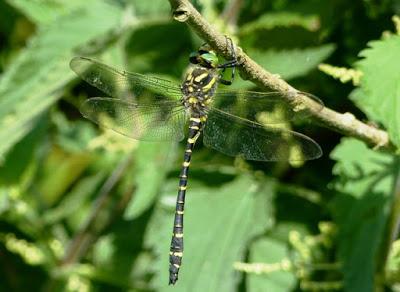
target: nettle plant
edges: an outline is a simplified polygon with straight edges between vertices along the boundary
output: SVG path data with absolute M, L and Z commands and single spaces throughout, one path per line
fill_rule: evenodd
M 45 290 L 53 291 L 128 290 L 148 291 L 170 289 L 185 291 L 372 291 L 395 290 L 399 281 L 399 244 L 398 239 L 400 170 L 400 22 L 395 1 L 290 1 L 189 1 L 185 0 L 121 1 L 19 1 L 0 2 L 0 263 L 3 273 L 1 288 L 8 291 Z M 185 242 L 182 246 L 183 195 L 187 189 L 185 219 Z M 142 136 L 163 137 L 166 142 L 150 142 Z M 80 81 L 69 66 L 70 60 L 78 56 L 70 67 L 94 88 Z M 81 117 L 78 109 L 101 126 L 96 126 Z M 176 178 L 180 176 L 178 205 L 176 209 Z M 171 218 L 176 218 L 171 249 Z M 188 143 L 170 143 L 189 135 Z M 191 160 L 190 180 L 186 186 L 188 164 Z M 151 105 L 139 101 L 141 97 L 149 98 Z M 168 97 L 168 102 L 157 100 L 160 96 Z M 177 285 L 168 289 L 168 280 Z M 108 128 L 136 139 L 129 139 Z

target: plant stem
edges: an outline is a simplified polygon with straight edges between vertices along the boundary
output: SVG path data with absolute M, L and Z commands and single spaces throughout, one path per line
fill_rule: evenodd
M 120 179 L 130 163 L 132 159 L 124 157 L 104 184 L 100 190 L 91 213 L 82 227 L 72 240 L 66 253 L 59 266 L 63 266 L 79 262 L 81 258 L 87 251 L 93 242 L 100 230 L 105 224 L 96 228 L 96 223 L 102 211 L 107 205 L 113 188 Z M 126 197 L 122 199 L 125 201 Z
M 392 191 L 392 195 L 390 205 L 391 209 L 387 220 L 384 236 L 381 243 L 379 256 L 377 258 L 376 281 L 376 285 L 377 291 L 379 286 L 383 292 L 383 286 L 385 282 L 386 274 L 386 264 L 390 250 L 392 246 L 393 241 L 396 239 L 399 232 L 400 220 L 400 159 L 395 156 L 393 166 L 395 168 L 394 173 L 395 173 Z

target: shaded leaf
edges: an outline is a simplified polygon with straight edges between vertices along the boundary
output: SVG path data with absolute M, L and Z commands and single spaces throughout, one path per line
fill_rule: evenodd
M 270 72 L 278 75 L 284 79 L 291 79 L 303 76 L 307 74 L 314 69 L 324 60 L 332 54 L 335 48 L 334 44 L 321 45 L 323 46 L 301 49 L 279 50 L 265 50 L 265 51 L 250 49 L 246 51 L 252 59 L 253 59 L 264 68 Z M 254 86 L 254 84 L 237 78 L 231 88 L 248 88 Z
M 66 194 L 64 199 L 54 208 L 47 211 L 43 218 L 44 221 L 49 224 L 53 224 L 58 221 L 76 213 L 81 206 L 88 201 L 89 197 L 93 194 L 100 184 L 104 179 L 106 173 L 97 173 L 97 174 L 84 178 L 83 178 L 74 186 L 70 192 Z
M 82 153 L 72 154 L 64 152 L 60 149 L 55 148 L 49 155 L 42 165 L 42 178 L 38 182 L 38 188 L 43 200 L 46 204 L 51 205 L 58 200 L 61 195 L 80 177 L 83 172 L 93 160 L 93 158 L 91 154 L 83 152 Z
M 19 183 L 24 172 L 31 164 L 30 164 L 35 157 L 35 153 L 45 137 L 48 124 L 47 125 L 48 120 L 44 117 L 40 117 L 35 128 L 12 148 L 12 149 L 7 155 L 3 165 L 0 166 L 0 183 L 5 185 L 10 184 L 15 184 Z
M 394 157 L 368 149 L 365 144 L 354 139 L 342 139 L 341 144 L 331 153 L 331 157 L 337 161 L 332 172 L 338 177 L 333 186 L 338 193 L 331 206 L 335 221 L 339 227 L 338 245 L 340 261 L 342 262 L 342 271 L 344 275 L 344 283 L 345 291 L 374 291 L 374 274 L 379 254 L 379 247 L 383 234 L 389 211 L 390 195 L 393 184 L 395 169 L 400 167 L 394 164 Z

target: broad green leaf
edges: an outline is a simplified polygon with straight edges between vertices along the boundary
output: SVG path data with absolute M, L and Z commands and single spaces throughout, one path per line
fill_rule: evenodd
M 369 43 L 369 48 L 364 50 L 359 54 L 364 58 L 357 63 L 357 68 L 363 72 L 363 76 L 361 80 L 361 87 L 362 91 L 357 91 L 353 93 L 352 98 L 363 111 L 372 119 L 383 124 L 387 129 L 393 143 L 400 147 L 400 82 L 399 84 L 400 76 L 400 35 L 392 35 L 378 41 L 373 41 Z
M 128 0 L 127 2 L 133 5 L 134 10 L 135 14 L 140 15 L 149 15 L 153 16 L 158 14 L 161 15 L 165 16 L 169 16 L 171 12 L 171 7 L 168 1 L 160 0 L 145 1 L 141 0 Z
M 77 7 L 85 5 L 85 3 L 81 1 L 77 0 L 61 1 L 42 1 L 20 0 L 7 0 L 8 3 L 17 9 L 34 23 L 41 25 L 45 24 L 49 24 L 57 19 L 61 15 L 66 14 L 70 12 Z
M 331 55 L 334 50 L 335 46 L 331 44 L 327 44 L 321 46 L 302 49 L 284 50 L 279 51 L 273 50 L 263 51 L 249 50 L 248 53 L 255 61 L 269 71 L 275 74 L 279 74 L 283 79 L 290 79 L 305 75 L 310 71 L 316 68 L 324 60 Z
M 34 160 L 36 158 L 35 154 L 38 147 L 42 146 L 43 139 L 45 139 L 47 133 L 46 132 L 48 124 L 48 121 L 47 117 L 40 117 L 38 122 L 33 130 L 20 141 L 16 144 L 14 148 L 8 154 L 5 160 L 3 165 L 0 166 L 0 183 L 6 185 L 19 184 L 24 173 L 31 164 Z
M 47 211 L 45 215 L 43 216 L 43 220 L 48 224 L 55 224 L 55 222 L 74 214 L 83 204 L 87 202 L 89 198 L 93 193 L 99 186 L 104 179 L 106 173 L 102 172 L 82 179 L 73 187 L 71 191 L 66 194 L 64 199 L 54 208 Z
M 173 74 L 180 77 L 188 64 L 188 57 L 192 49 L 190 32 L 186 26 L 182 26 L 181 23 L 173 22 L 168 18 L 164 21 L 145 22 L 131 31 L 125 43 L 126 56 L 124 59 L 126 67 L 131 69 L 135 72 L 158 74 Z M 175 36 L 173 43 L 171 40 L 171 35 Z
M 320 24 L 317 15 L 303 15 L 299 13 L 291 12 L 277 12 L 275 13 L 266 13 L 256 20 L 245 25 L 241 27 L 240 32 L 242 34 L 250 34 L 259 29 L 271 29 L 275 27 L 284 27 L 299 26 L 305 29 L 312 31 L 319 29 Z
M 273 50 L 267 50 L 263 51 L 250 49 L 246 51 L 248 55 L 264 68 L 270 72 L 278 75 L 282 78 L 287 80 L 299 77 L 305 75 L 317 67 L 320 63 L 331 55 L 335 48 L 333 44 L 321 45 L 323 46 L 302 49 L 280 50 L 281 51 Z M 231 87 L 238 88 L 249 87 L 251 84 L 242 80 L 237 78 Z
M 379 245 L 384 232 L 384 227 L 387 220 L 391 199 L 390 194 L 392 190 L 395 172 L 400 166 L 395 164 L 394 156 L 373 151 L 363 143 L 354 139 L 346 138 L 334 150 L 331 154 L 331 158 L 337 161 L 332 172 L 338 177 L 333 186 L 338 193 L 331 206 L 335 221 L 339 228 L 338 244 L 339 252 L 339 259 L 342 264 L 345 291 L 374 291 L 374 273 L 379 255 Z
M 156 197 L 165 179 L 167 173 L 176 157 L 176 146 L 171 143 L 162 143 L 140 142 L 138 148 L 135 152 L 135 166 L 133 169 L 134 173 L 126 177 L 128 179 L 134 182 L 136 186 L 134 193 L 133 198 L 128 206 L 124 215 L 125 219 L 134 219 L 153 204 Z
M 38 190 L 45 204 L 50 205 L 57 201 L 62 194 L 80 177 L 83 172 L 93 160 L 93 156 L 89 153 L 85 152 L 79 153 L 67 153 L 55 147 L 50 153 L 46 160 L 43 163 L 41 171 L 42 171 L 42 178 L 38 182 Z
M 233 262 L 243 260 L 246 246 L 255 235 L 262 233 L 271 222 L 272 211 L 271 206 L 271 201 L 273 194 L 272 187 L 263 186 L 249 177 L 243 176 L 220 187 L 208 187 L 198 184 L 193 181 L 189 183 L 185 213 L 185 249 L 182 266 L 177 284 L 173 287 L 168 287 L 168 256 L 173 219 L 177 181 L 172 181 L 166 189 L 169 197 L 164 197 L 170 205 L 170 211 L 166 212 L 159 206 L 148 230 L 148 243 L 155 248 L 157 254 L 156 277 L 153 284 L 163 291 L 234 291 L 235 287 L 240 279 L 239 274 L 233 270 Z
M 281 292 L 291 291 L 294 289 L 297 282 L 296 278 L 292 273 L 285 271 L 274 271 L 268 274 L 263 274 L 257 275 L 253 273 L 248 274 L 247 287 L 248 291 L 272 291 L 276 292 L 283 291 Z M 287 246 L 287 243 L 273 239 L 266 238 L 262 238 L 252 244 L 250 250 L 249 263 L 277 264 L 281 263 L 281 261 L 289 257 Z
M 83 8 L 64 15 L 53 22 L 44 29 L 39 29 L 36 35 L 30 41 L 28 46 L 21 53 L 3 75 L 0 81 L 0 158 L 34 126 L 37 117 L 60 97 L 62 88 L 75 76 L 68 66 L 69 61 L 73 55 L 73 50 L 78 47 L 118 26 L 121 11 L 114 6 L 98 1 L 87 1 Z

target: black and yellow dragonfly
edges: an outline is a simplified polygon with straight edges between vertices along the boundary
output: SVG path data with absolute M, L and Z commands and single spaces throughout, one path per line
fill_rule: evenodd
M 203 144 L 230 156 L 239 156 L 247 160 L 264 161 L 299 161 L 315 159 L 322 155 L 321 147 L 310 138 L 300 133 L 286 129 L 280 125 L 288 120 L 298 116 L 297 111 L 284 103 L 279 93 L 273 92 L 233 91 L 216 90 L 219 83 L 230 85 L 231 82 L 222 78 L 221 71 L 237 65 L 235 60 L 220 65 L 216 54 L 208 45 L 204 45 L 196 52 L 190 55 L 190 65 L 181 86 L 163 79 L 118 70 L 89 58 L 79 57 L 72 59 L 70 66 L 81 78 L 110 96 L 90 98 L 82 104 L 80 110 L 85 117 L 105 127 L 132 138 L 145 141 L 179 141 L 184 138 L 185 128 L 188 128 L 188 136 L 180 175 L 179 186 L 170 252 L 169 283 L 175 284 L 182 261 L 183 249 L 183 215 L 189 168 L 194 145 L 200 134 L 203 133 Z M 316 102 L 323 108 L 323 103 L 313 96 Z

